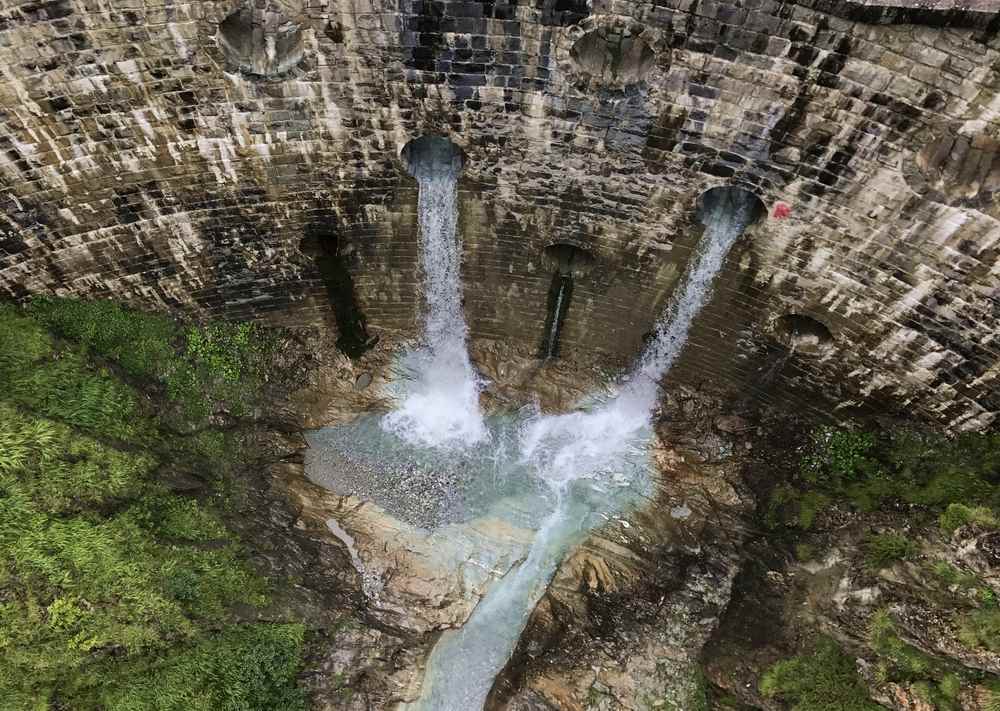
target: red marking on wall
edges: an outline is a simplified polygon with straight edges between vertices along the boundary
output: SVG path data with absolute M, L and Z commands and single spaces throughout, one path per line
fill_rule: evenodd
M 774 219 L 783 219 L 791 214 L 791 208 L 787 203 L 779 202 L 774 207 L 772 215 Z

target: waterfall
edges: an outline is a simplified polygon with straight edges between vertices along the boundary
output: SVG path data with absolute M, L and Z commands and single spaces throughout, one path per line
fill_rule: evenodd
M 521 457 L 550 488 L 556 500 L 552 511 L 539 528 L 526 561 L 494 585 L 461 629 L 446 632 L 431 654 L 422 697 L 415 707 L 421 711 L 481 711 L 496 675 L 507 662 L 530 615 L 568 548 L 599 520 L 593 513 L 614 514 L 626 503 L 613 493 L 624 486 L 646 462 L 654 407 L 658 399 L 659 380 L 666 374 L 684 345 L 693 321 L 710 296 L 714 279 L 736 239 L 755 218 L 759 202 L 751 193 L 738 189 L 725 189 L 720 193 L 707 193 L 700 217 L 707 228 L 698 254 L 686 272 L 656 328 L 655 336 L 614 396 L 593 408 L 554 416 L 535 414 L 521 429 Z
M 423 273 L 424 327 L 422 345 L 403 356 L 403 369 L 407 375 L 398 408 L 383 418 L 383 427 L 414 445 L 444 448 L 467 446 L 481 441 L 488 436 L 479 405 L 481 382 L 471 363 L 467 349 L 467 328 L 463 314 L 460 269 L 460 243 L 457 231 L 457 183 L 461 168 L 461 154 L 451 141 L 438 137 L 424 137 L 409 144 L 407 154 L 410 170 L 419 183 L 418 211 L 421 245 L 420 265 Z

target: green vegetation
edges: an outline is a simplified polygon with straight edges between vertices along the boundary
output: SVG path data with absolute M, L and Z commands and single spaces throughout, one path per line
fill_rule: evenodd
M 1000 711 L 1000 682 L 994 681 L 987 684 L 985 698 L 983 701 L 983 711 Z
M 968 506 L 958 503 L 951 503 L 939 518 L 939 523 L 943 532 L 950 534 L 964 525 L 973 524 L 986 529 L 996 529 L 1000 524 L 995 513 L 991 510 L 983 506 Z
M 918 552 L 918 546 L 910 539 L 900 534 L 894 533 L 880 533 L 869 535 L 865 543 L 865 554 L 866 565 L 872 569 L 877 570 L 887 567 L 895 562 L 913 557 Z
M 856 428 L 819 427 L 811 435 L 798 473 L 793 480 L 775 487 L 765 521 L 773 528 L 783 524 L 805 530 L 813 526 L 817 516 L 833 502 L 841 502 L 859 511 L 871 511 L 891 505 L 908 504 L 941 516 L 941 527 L 948 532 L 967 522 L 994 529 L 998 522 L 994 512 L 1000 503 L 1000 434 L 965 433 L 953 439 L 943 435 L 901 427 L 874 432 Z
M 801 562 L 807 562 L 815 558 L 817 552 L 814 545 L 804 543 L 800 543 L 795 545 L 795 555 L 797 560 Z
M 295 624 L 238 624 L 235 607 L 267 604 L 268 586 L 246 565 L 238 545 L 215 510 L 205 502 L 176 495 L 159 482 L 177 466 L 218 483 L 227 449 L 224 434 L 207 428 L 186 437 L 177 434 L 177 422 L 201 425 L 217 400 L 246 404 L 253 397 L 264 354 L 253 342 L 257 329 L 244 326 L 212 326 L 184 331 L 163 317 L 145 315 L 110 304 L 42 299 L 23 309 L 0 304 L 0 658 L 0 693 L 5 711 L 57 709 L 130 711 L 207 710 L 246 711 L 305 708 L 295 682 L 303 641 L 303 627 Z M 180 409 L 172 413 L 151 403 L 126 380 L 152 386 Z
M 971 648 L 984 648 L 995 653 L 1000 652 L 1000 611 L 995 605 L 976 610 L 964 616 L 960 624 L 959 633 L 959 638 L 962 643 Z
M 960 591 L 965 591 L 977 589 L 984 584 L 975 574 L 964 571 L 944 561 L 936 561 L 927 569 L 933 579 L 946 588 L 956 587 Z
M 110 301 L 90 302 L 53 298 L 36 298 L 27 306 L 27 314 L 60 336 L 79 344 L 88 352 L 115 362 L 127 376 L 160 385 L 184 418 L 198 424 L 210 415 L 212 402 L 221 401 L 237 414 L 243 414 L 251 403 L 272 347 L 262 331 L 251 323 L 229 324 L 219 323 L 185 328 L 167 317 L 139 313 Z
M 950 668 L 904 641 L 899 635 L 891 615 L 884 609 L 874 614 L 869 626 L 869 643 L 879 658 L 876 675 L 879 681 L 885 682 L 890 681 L 909 685 L 914 694 L 941 711 L 957 711 L 961 680 Z
M 779 698 L 789 703 L 792 711 L 827 711 L 834 708 L 843 711 L 877 711 L 881 708 L 869 700 L 867 693 L 858 676 L 854 660 L 844 654 L 834 641 L 822 637 L 810 653 L 780 661 L 769 669 L 763 676 L 760 683 L 761 692 L 768 698 Z

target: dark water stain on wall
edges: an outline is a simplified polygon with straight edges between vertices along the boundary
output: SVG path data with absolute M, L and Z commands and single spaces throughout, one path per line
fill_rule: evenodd
M 326 291 L 337 322 L 338 336 L 336 344 L 339 350 L 352 359 L 358 358 L 366 352 L 377 342 L 377 338 L 369 335 L 365 319 L 358 305 L 353 280 L 347 265 L 347 260 L 341 250 L 338 235 L 327 228 L 315 226 L 307 229 L 301 248 L 302 252 L 314 257 L 316 266 Z

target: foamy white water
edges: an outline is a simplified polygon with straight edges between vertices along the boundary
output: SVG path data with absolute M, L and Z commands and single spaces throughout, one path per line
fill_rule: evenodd
M 536 415 L 523 424 L 520 456 L 553 490 L 557 504 L 538 530 L 526 561 L 494 585 L 461 629 L 444 633 L 430 656 L 421 698 L 414 707 L 420 711 L 482 711 L 495 677 L 508 661 L 529 618 L 569 547 L 598 521 L 594 513 L 615 514 L 630 503 L 625 491 L 647 464 L 653 412 L 658 398 L 659 382 L 680 354 L 694 320 L 712 293 L 713 282 L 733 244 L 755 217 L 756 198 L 742 190 L 727 190 L 707 201 L 701 215 L 706 228 L 699 253 L 684 275 L 656 329 L 655 336 L 614 396 L 593 408 L 556 416 Z
M 438 448 L 466 447 L 483 441 L 488 436 L 479 404 L 481 382 L 468 356 L 467 343 L 468 333 L 461 302 L 460 241 L 457 232 L 457 184 L 462 159 L 451 141 L 438 137 L 426 137 L 413 142 L 408 157 L 411 171 L 419 184 L 418 210 L 421 241 L 421 266 L 423 274 L 424 332 L 421 346 L 404 355 L 401 365 L 405 375 L 398 407 L 383 419 L 383 426 L 412 444 Z

